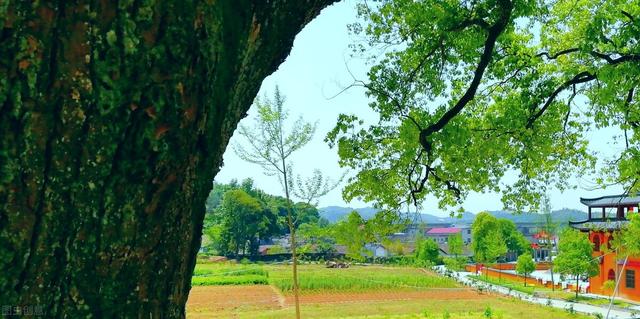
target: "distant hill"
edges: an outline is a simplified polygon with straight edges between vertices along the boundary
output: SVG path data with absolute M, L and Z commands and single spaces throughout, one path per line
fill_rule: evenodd
M 375 215 L 378 210 L 372 207 L 358 208 L 356 209 L 348 207 L 332 206 L 320 208 L 319 209 L 320 216 L 326 219 L 331 223 L 334 223 L 346 217 L 351 211 L 355 210 L 365 219 L 370 219 Z
M 358 208 L 354 209 L 349 207 L 331 206 L 319 208 L 320 216 L 328 220 L 329 222 L 334 223 L 346 217 L 351 211 L 355 210 L 365 219 L 372 218 L 378 210 L 372 207 Z M 422 213 L 417 216 L 418 222 L 423 222 L 427 224 L 447 224 L 470 225 L 474 221 L 476 214 L 469 212 L 463 212 L 460 217 L 441 217 L 429 214 Z M 544 219 L 543 215 L 532 213 L 514 214 L 508 211 L 499 210 L 488 212 L 498 218 L 505 218 L 511 220 L 516 223 L 542 223 Z M 553 211 L 552 214 L 554 222 L 561 224 L 566 224 L 570 221 L 577 221 L 586 219 L 586 213 L 578 210 L 564 208 L 564 209 Z

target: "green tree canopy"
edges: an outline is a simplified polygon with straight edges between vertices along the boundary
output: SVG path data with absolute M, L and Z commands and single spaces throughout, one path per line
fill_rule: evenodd
M 578 295 L 578 280 L 580 276 L 585 276 L 589 277 L 597 275 L 599 272 L 598 261 L 592 257 L 593 245 L 589 240 L 588 235 L 572 228 L 566 228 L 560 235 L 558 246 L 558 254 L 554 261 L 555 270 L 561 274 L 575 276 L 576 280 L 576 298 Z
M 438 244 L 431 238 L 420 238 L 416 240 L 415 253 L 415 258 L 417 261 L 430 263 L 431 264 L 436 264 L 440 263 L 440 250 Z
M 459 206 L 470 192 L 501 191 L 506 207 L 519 211 L 537 207 L 542 194 L 551 186 L 561 190 L 569 186 L 565 181 L 574 172 L 592 172 L 596 158 L 587 147 L 586 132 L 595 127 L 616 127 L 622 151 L 596 181 L 602 184 L 614 182 L 637 189 L 640 185 L 635 183 L 640 167 L 640 109 L 636 92 L 640 79 L 640 6 L 637 1 L 578 1 L 484 0 L 467 2 L 398 0 L 385 2 L 373 9 L 365 2 L 358 7 L 361 21 L 352 25 L 352 31 L 365 37 L 364 44 L 354 46 L 357 52 L 373 53 L 373 65 L 366 80 L 356 80 L 353 85 L 364 86 L 372 100 L 370 107 L 380 115 L 376 123 L 366 123 L 356 115 L 342 114 L 327 140 L 338 147 L 341 165 L 354 169 L 358 173 L 343 190 L 346 199 L 357 198 L 393 207 L 409 202 L 421 203 L 428 194 L 437 196 L 441 207 Z M 502 179 L 506 172 L 513 172 L 517 178 L 508 180 Z
M 615 238 L 620 238 L 620 243 L 619 247 L 622 254 L 628 255 L 634 257 L 640 257 L 640 214 L 636 213 L 632 213 L 634 214 L 629 214 L 628 218 L 630 222 L 625 228 L 623 228 L 619 235 L 613 237 Z
M 499 220 L 487 212 L 481 212 L 476 217 L 471 227 L 472 233 L 472 246 L 474 253 L 474 257 L 477 262 L 486 263 L 493 263 L 501 256 L 507 252 L 507 246 L 502 236 Z
M 346 255 L 355 260 L 364 260 L 364 256 L 368 254 L 364 247 L 370 237 L 366 231 L 366 222 L 356 211 L 352 211 L 347 217 L 334 225 L 333 230 L 333 234 L 338 244 L 346 246 Z
M 215 214 L 216 209 L 221 205 L 223 196 L 227 191 L 240 189 L 255 199 L 259 200 L 264 209 L 272 210 L 268 214 L 271 218 L 275 218 L 275 222 L 271 226 L 273 227 L 270 234 L 274 236 L 287 234 L 290 231 L 286 221 L 287 213 L 287 203 L 284 197 L 269 194 L 262 190 L 257 188 L 251 178 L 246 178 L 239 183 L 237 180 L 231 180 L 229 184 L 219 183 L 214 183 L 211 191 L 207 200 L 207 212 L 205 219 L 204 227 L 205 231 L 211 227 L 220 223 Z M 292 212 L 296 227 L 298 227 L 302 224 L 307 223 L 313 224 L 318 223 L 327 223 L 326 219 L 321 221 L 319 213 L 316 207 L 310 204 L 303 202 L 294 203 Z
M 529 242 L 524 236 L 516 227 L 515 223 L 508 219 L 500 218 L 502 219 L 497 219 L 500 229 L 502 238 L 504 241 L 508 251 L 515 253 L 516 257 L 520 255 L 531 250 L 531 247 Z
M 366 232 L 368 240 L 372 242 L 385 244 L 389 244 L 389 236 L 404 229 L 407 225 L 407 220 L 399 217 L 396 213 L 390 211 L 382 210 L 375 214 L 372 218 L 366 221 Z
M 299 237 L 302 244 L 300 251 L 303 254 L 313 252 L 327 255 L 335 252 L 335 247 L 336 241 L 332 233 L 331 227 L 323 222 L 319 221 L 314 223 L 304 223 L 299 226 L 298 231 Z
M 252 197 L 244 191 L 239 189 L 230 190 L 225 193 L 221 204 L 215 212 L 220 225 L 216 225 L 206 234 L 214 236 L 215 246 L 220 249 L 221 254 L 231 254 L 236 255 L 241 252 L 245 253 L 248 251 L 253 254 L 257 254 L 259 239 L 268 237 L 274 220 L 270 210 L 264 209 L 259 200 Z
M 449 235 L 447 241 L 449 250 L 449 254 L 453 254 L 456 258 L 461 254 L 463 253 L 464 245 L 464 244 L 461 233 L 454 233 L 456 234 Z

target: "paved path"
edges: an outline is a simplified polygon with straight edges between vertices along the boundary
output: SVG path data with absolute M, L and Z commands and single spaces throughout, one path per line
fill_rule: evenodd
M 469 277 L 473 273 L 465 272 L 454 272 L 453 273 L 455 279 L 466 285 L 474 287 L 482 286 L 486 290 L 518 298 L 530 302 L 550 306 L 561 309 L 570 309 L 572 306 L 575 311 L 588 314 L 593 314 L 600 313 L 602 318 L 606 318 L 607 312 L 607 307 L 596 306 L 587 304 L 570 302 L 561 300 L 536 297 L 500 286 L 491 284 L 484 282 L 473 280 Z M 609 315 L 609 319 L 635 319 L 640 318 L 640 314 L 634 314 L 630 311 L 626 311 L 618 309 L 612 309 Z M 442 273 L 446 272 L 444 266 L 437 266 L 436 271 Z

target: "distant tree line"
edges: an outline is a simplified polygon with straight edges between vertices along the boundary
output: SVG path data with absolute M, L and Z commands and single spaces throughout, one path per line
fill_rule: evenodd
M 204 233 L 212 242 L 204 248 L 212 249 L 215 254 L 238 257 L 239 254 L 257 256 L 260 240 L 283 236 L 289 233 L 289 228 L 286 220 L 287 212 L 286 199 L 280 196 L 271 195 L 255 187 L 252 179 L 248 178 L 240 182 L 233 180 L 229 184 L 215 183 L 206 203 L 207 212 L 204 223 Z M 317 208 L 307 203 L 299 202 L 292 205 L 297 229 L 302 225 L 306 228 L 329 223 L 325 219 L 321 220 Z

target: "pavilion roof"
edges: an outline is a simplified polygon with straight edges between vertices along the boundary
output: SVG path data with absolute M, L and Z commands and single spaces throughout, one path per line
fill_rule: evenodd
M 623 227 L 630 222 L 626 220 L 614 219 L 609 220 L 595 219 L 585 221 L 577 222 L 569 222 L 570 226 L 576 229 L 584 231 L 589 230 L 614 230 L 619 229 Z
M 580 198 L 580 202 L 585 205 L 589 207 L 608 207 L 631 206 L 635 206 L 640 204 L 640 196 L 636 195 L 632 196 L 624 195 L 614 195 L 612 196 L 606 196 L 595 198 Z

